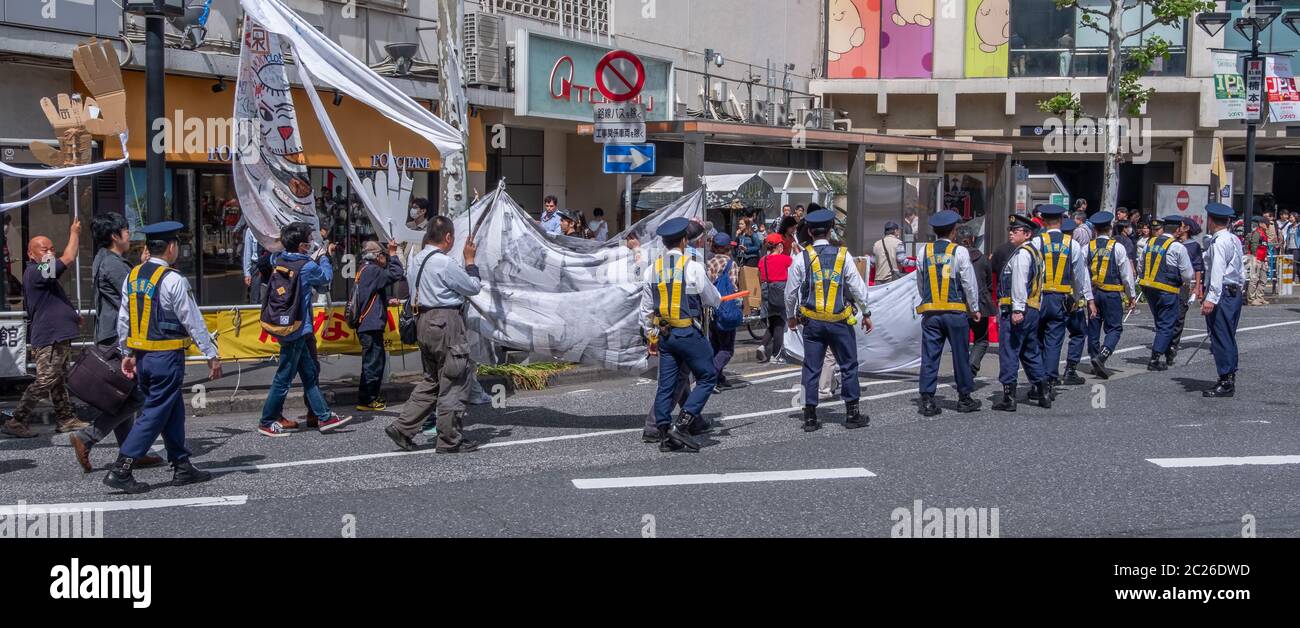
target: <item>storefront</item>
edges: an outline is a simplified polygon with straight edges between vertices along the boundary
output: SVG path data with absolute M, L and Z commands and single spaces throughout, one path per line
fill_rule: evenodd
M 215 82 L 209 79 L 169 76 L 166 85 L 167 111 L 171 112 L 164 201 L 168 218 L 185 223 L 179 267 L 193 279 L 200 305 L 234 304 L 246 301 L 241 267 L 244 227 L 230 167 L 232 156 L 229 120 L 233 111 L 234 85 L 214 93 Z M 428 198 L 437 206 L 439 156 L 433 145 L 355 100 L 323 91 L 321 97 L 362 178 L 388 165 L 389 148 L 414 179 L 413 198 Z M 302 89 L 293 88 L 304 158 L 316 199 L 321 225 L 342 252 L 355 252 L 365 240 L 377 237 L 366 213 L 325 138 Z M 129 152 L 133 160 L 131 166 L 111 175 L 117 182 L 97 182 L 95 211 L 123 211 L 135 225 L 146 212 L 146 173 L 143 160 L 147 138 L 143 97 L 128 100 Z M 484 130 L 477 116 L 471 120 L 470 172 L 485 172 Z M 126 72 L 123 77 L 129 94 L 144 94 L 144 73 Z M 336 279 L 332 297 L 345 299 L 349 285 L 342 275 Z M 104 159 L 121 158 L 120 146 L 106 146 Z

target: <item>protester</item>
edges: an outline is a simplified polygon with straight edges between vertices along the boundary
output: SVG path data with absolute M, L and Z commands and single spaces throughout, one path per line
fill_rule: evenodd
M 543 202 L 544 210 L 539 221 L 542 230 L 551 235 L 559 234 L 561 231 L 561 220 L 558 211 L 558 200 L 554 195 L 549 195 L 545 197 Z
M 761 289 L 761 312 L 767 325 L 766 335 L 762 345 L 759 349 L 759 361 L 784 364 L 783 351 L 786 322 L 789 317 L 785 309 L 785 288 L 792 257 L 783 251 L 784 242 L 780 235 L 773 233 L 768 236 L 765 242 L 767 253 L 758 263 L 758 267 Z
M 780 234 L 783 240 L 783 252 L 787 255 L 793 256 L 797 248 L 797 243 L 795 234 L 799 224 L 799 220 L 791 216 L 782 217 L 777 233 Z
M 431 213 L 429 210 L 431 205 L 427 198 L 418 197 L 413 199 L 409 208 L 408 220 L 406 224 L 410 228 L 416 230 L 423 230 Z
M 974 230 L 967 226 L 962 226 L 957 229 L 957 243 L 967 250 L 974 272 L 977 285 L 980 319 L 972 321 L 970 325 L 973 340 L 969 358 L 972 374 L 977 377 L 983 360 L 989 346 L 989 331 L 990 321 L 995 321 L 998 311 L 994 304 L 994 299 L 992 279 L 993 273 L 989 258 L 975 246 L 976 236 Z M 1016 250 L 1012 245 L 1007 255 Z
M 1264 285 L 1267 279 L 1267 265 L 1268 247 L 1271 241 L 1268 236 L 1267 228 L 1262 217 L 1253 216 L 1253 227 L 1245 242 L 1245 264 L 1248 277 L 1247 306 L 1261 306 L 1269 304 L 1264 297 Z
M 761 253 L 762 243 L 761 239 L 757 234 L 757 230 L 753 224 L 753 219 L 747 216 L 739 220 L 735 238 L 738 247 L 736 252 L 737 264 L 748 267 L 756 267 Z
M 338 429 L 352 420 L 352 416 L 340 416 L 330 411 L 319 384 L 319 368 L 310 348 L 314 338 L 312 310 L 312 289 L 326 290 L 334 277 L 330 257 L 335 251 L 335 244 L 326 244 L 312 256 L 308 254 L 312 244 L 311 226 L 296 221 L 283 227 L 280 232 L 285 251 L 272 256 L 273 271 L 262 313 L 263 327 L 277 337 L 280 351 L 279 363 L 263 409 L 258 432 L 267 437 L 287 437 L 298 425 L 281 417 L 283 406 L 294 377 L 301 378 L 305 399 L 312 414 L 319 418 L 318 431 L 325 433 Z M 268 318 L 275 319 L 276 330 L 268 328 Z
M 131 246 L 131 236 L 126 219 L 120 213 L 110 212 L 95 216 L 92 222 L 92 234 L 98 250 L 92 264 L 92 286 L 95 293 L 96 321 L 94 341 L 109 357 L 119 358 L 117 321 L 122 299 L 122 290 L 133 267 L 126 258 Z M 77 460 L 85 473 L 91 473 L 94 469 L 90 456 L 91 448 L 113 433 L 120 447 L 125 443 L 144 400 L 138 385 L 117 413 L 100 412 L 87 427 L 70 435 L 70 442 Z M 162 464 L 163 458 L 153 454 L 147 454 L 134 461 L 134 467 L 148 467 Z
M 381 394 L 382 377 L 386 366 L 387 354 L 384 343 L 384 333 L 387 325 L 388 287 L 405 280 L 405 270 L 398 257 L 398 243 L 390 239 L 385 250 L 377 241 L 367 241 L 362 249 L 363 266 L 357 272 L 354 294 L 350 304 L 359 322 L 356 329 L 362 352 L 362 370 L 359 384 L 357 410 L 374 412 L 386 410 L 386 403 Z
M 248 304 L 260 305 L 262 301 L 262 292 L 270 272 L 269 253 L 257 240 L 251 227 L 245 223 L 242 256 L 242 264 L 244 283 L 248 290 Z
M 88 425 L 76 417 L 70 402 L 64 378 L 70 357 L 72 340 L 78 337 L 81 318 L 63 290 L 59 280 L 70 264 L 76 262 L 79 242 L 80 220 L 74 220 L 70 226 L 68 241 L 60 257 L 53 254 L 54 245 L 48 237 L 37 235 L 28 244 L 29 263 L 23 275 L 24 303 L 28 319 L 33 323 L 29 328 L 29 340 L 37 369 L 36 380 L 25 389 L 15 411 L 0 431 L 19 438 L 31 438 L 37 435 L 26 426 L 33 409 L 40 400 L 48 396 L 54 406 L 58 432 L 64 433 L 84 428 Z
M 415 387 L 397 420 L 385 428 L 385 432 L 404 452 L 418 449 L 412 439 L 430 414 L 436 414 L 437 433 L 435 452 L 440 453 L 469 453 L 477 450 L 479 444 L 463 437 L 463 419 L 470 390 L 470 373 L 475 367 L 468 354 L 464 305 L 467 298 L 478 294 L 481 289 L 479 270 L 475 264 L 477 248 L 472 237 L 467 238 L 462 250 L 464 268 L 449 255 L 456 241 L 454 222 L 444 217 L 438 217 L 430 221 L 426 243 L 407 270 L 407 280 L 412 289 L 411 304 L 418 313 L 416 325 L 424 378 Z
M 712 240 L 712 254 L 707 262 L 706 268 L 709 279 L 724 297 L 735 290 L 738 283 L 740 266 L 732 259 L 732 251 L 734 244 L 726 233 L 717 233 Z M 724 375 L 724 369 L 731 359 L 735 351 L 736 328 L 727 329 L 720 325 L 719 319 L 715 315 L 710 322 L 710 342 L 714 354 L 713 363 L 717 378 L 714 392 L 721 392 L 738 387 L 739 383 L 732 382 Z
M 609 235 L 608 231 L 609 227 L 607 222 L 604 218 L 604 210 L 598 207 L 593 210 L 593 219 L 588 226 L 594 232 L 594 239 L 600 242 L 604 242 L 608 240 Z
M 873 255 L 876 272 L 875 279 L 875 284 L 885 284 L 904 276 L 909 263 L 903 241 L 900 237 L 901 229 L 899 223 L 889 220 L 884 226 L 883 236 L 873 246 Z

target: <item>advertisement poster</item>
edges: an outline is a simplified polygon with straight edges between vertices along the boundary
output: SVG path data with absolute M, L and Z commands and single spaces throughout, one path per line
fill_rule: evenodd
M 1245 118 L 1245 82 L 1237 67 L 1237 55 L 1232 52 L 1216 52 L 1214 56 L 1214 80 L 1216 96 L 1218 107 L 1218 119 L 1223 120 L 1240 120 Z
M 1300 94 L 1297 93 L 1295 80 L 1292 73 L 1290 59 L 1283 57 L 1269 56 L 1267 60 L 1267 71 L 1265 83 L 1268 95 L 1269 111 L 1272 122 L 1294 122 L 1300 120 Z

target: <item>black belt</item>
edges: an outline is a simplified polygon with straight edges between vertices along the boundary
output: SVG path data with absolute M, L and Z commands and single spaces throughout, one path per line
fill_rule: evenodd
M 462 305 L 455 305 L 453 306 L 440 306 L 428 307 L 422 306 L 418 308 L 418 313 L 421 314 L 426 313 L 431 311 L 442 310 L 460 310 L 462 307 Z
M 1240 290 L 1240 286 L 1234 285 L 1223 285 L 1223 293 L 1228 296 L 1234 297 L 1238 296 Z

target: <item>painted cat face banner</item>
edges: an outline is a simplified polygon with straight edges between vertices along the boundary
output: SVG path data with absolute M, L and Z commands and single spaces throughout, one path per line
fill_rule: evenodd
M 237 130 L 237 148 L 233 166 L 234 182 L 244 218 L 263 247 L 273 251 L 281 249 L 277 241 L 282 227 L 292 222 L 305 222 L 313 227 L 313 233 L 319 233 L 319 221 L 306 165 L 280 39 L 246 16 L 243 32 L 238 80 L 236 88 L 234 118 Z

